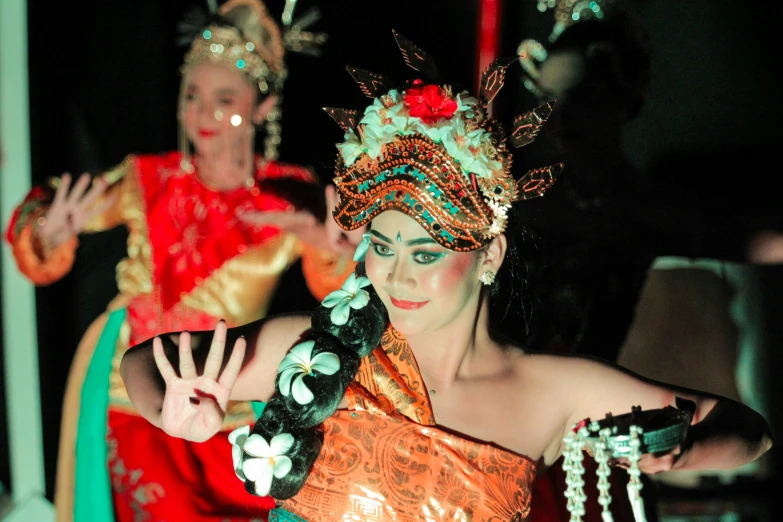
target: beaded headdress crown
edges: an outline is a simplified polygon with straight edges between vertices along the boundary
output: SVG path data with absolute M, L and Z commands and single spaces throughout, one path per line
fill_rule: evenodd
M 456 93 L 452 86 L 441 82 L 437 68 L 425 51 L 394 31 L 394 36 L 407 64 L 429 78 L 429 82 L 417 79 L 395 90 L 387 77 L 352 67 L 347 68 L 364 93 L 374 100 L 361 117 L 356 110 L 325 108 L 347 134 L 339 145 L 335 182 L 342 199 L 333 215 L 342 229 L 351 230 L 361 227 L 385 210 L 394 209 L 412 216 L 441 245 L 454 251 L 472 251 L 480 248 L 505 230 L 508 210 L 514 201 L 541 196 L 553 184 L 562 169 L 562 164 L 531 170 L 517 183 L 510 172 L 512 158 L 507 148 L 505 135 L 501 126 L 487 115 L 487 107 L 503 85 L 507 66 L 515 61 L 516 57 L 495 60 L 483 73 L 479 98 L 472 97 L 465 91 Z M 510 137 L 512 146 L 521 147 L 532 142 L 551 113 L 553 103 L 548 103 L 517 117 Z

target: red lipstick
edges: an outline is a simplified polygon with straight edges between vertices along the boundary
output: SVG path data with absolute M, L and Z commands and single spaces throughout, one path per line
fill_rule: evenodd
M 199 136 L 203 138 L 208 138 L 216 136 L 218 133 L 217 131 L 204 129 L 200 129 L 198 132 Z
M 401 300 L 396 299 L 390 296 L 391 302 L 395 307 L 406 310 L 415 310 L 421 308 L 426 305 L 430 301 L 424 301 L 420 302 Z

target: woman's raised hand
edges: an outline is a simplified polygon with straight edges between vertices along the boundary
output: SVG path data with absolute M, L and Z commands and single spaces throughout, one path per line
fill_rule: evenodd
M 294 234 L 302 241 L 323 250 L 347 257 L 351 256 L 362 239 L 362 234 L 366 233 L 366 226 L 350 232 L 343 231 L 332 217 L 331 211 L 339 204 L 339 196 L 334 186 L 328 185 L 325 190 L 327 214 L 325 221 L 321 222 L 311 213 L 305 210 L 288 212 L 274 211 L 245 212 L 238 217 L 245 222 L 257 226 L 271 226 Z
M 55 194 L 54 200 L 44 216 L 45 220 L 37 229 L 37 234 L 46 248 L 53 249 L 67 241 L 72 237 L 83 231 L 86 225 L 92 218 L 101 213 L 113 203 L 113 199 L 108 199 L 100 204 L 96 204 L 97 200 L 103 195 L 108 186 L 106 182 L 99 179 L 88 190 L 91 180 L 90 175 L 86 173 L 81 175 L 71 190 L 72 176 L 66 172 L 61 179 L 61 183 Z
M 166 434 L 196 442 L 204 442 L 221 430 L 231 391 L 242 367 L 246 345 L 246 340 L 242 336 L 237 340 L 229 360 L 221 373 L 227 330 L 225 322 L 220 321 L 216 328 L 202 375 L 198 375 L 192 354 L 190 333 L 184 331 L 179 337 L 179 376 L 176 372 L 164 352 L 162 340 L 157 336 L 153 341 L 153 353 L 158 368 L 166 384 L 166 389 L 161 414 L 161 425 Z

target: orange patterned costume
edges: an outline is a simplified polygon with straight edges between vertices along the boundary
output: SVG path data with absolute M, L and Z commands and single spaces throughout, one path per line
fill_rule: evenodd
M 339 410 L 324 423 L 324 445 L 303 489 L 281 506 L 287 511 L 310 522 L 332 522 L 348 520 L 374 521 L 522 521 L 528 515 L 537 466 L 529 459 L 490 444 L 470 440 L 437 427 L 427 393 L 410 347 L 401 335 L 389 326 L 382 339 L 381 345 L 363 359 L 355 380 L 347 390 L 348 409 Z

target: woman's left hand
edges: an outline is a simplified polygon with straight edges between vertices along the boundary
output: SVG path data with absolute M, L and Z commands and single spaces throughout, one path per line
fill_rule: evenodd
M 361 240 L 366 230 L 366 226 L 350 232 L 343 231 L 332 218 L 330 211 L 338 205 L 339 199 L 334 186 L 326 186 L 326 199 L 327 217 L 322 224 L 314 215 L 307 211 L 278 212 L 274 211 L 251 211 L 242 213 L 239 217 L 242 221 L 257 226 L 272 226 L 294 234 L 302 241 L 318 248 L 343 256 L 351 256 Z

